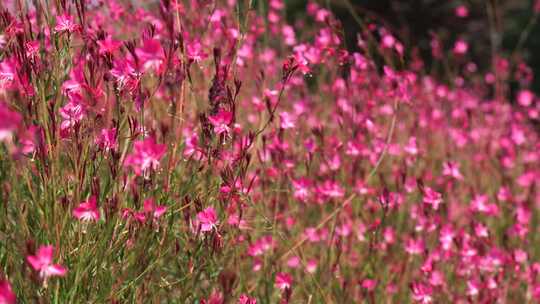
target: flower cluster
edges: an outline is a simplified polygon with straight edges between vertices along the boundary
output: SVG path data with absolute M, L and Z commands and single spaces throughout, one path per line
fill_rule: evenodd
M 0 281 L 0 302 L 109 303 L 195 302 L 204 303 L 365 303 L 386 302 L 451 303 L 540 302 L 540 253 L 536 248 L 540 207 L 540 102 L 531 84 L 531 68 L 517 56 L 494 55 L 492 68 L 482 70 L 470 57 L 478 45 L 464 32 L 451 41 L 433 31 L 430 61 L 421 59 L 418 47 L 406 45 L 401 35 L 373 16 L 361 27 L 354 44 L 347 49 L 342 24 L 321 1 L 308 1 L 301 17 L 288 19 L 287 1 L 179 1 L 90 1 L 52 1 L 48 7 L 33 1 L 8 1 L 0 7 Z M 464 1 L 451 1 L 449 16 L 466 23 L 472 12 Z M 442 78 L 431 66 L 451 67 Z

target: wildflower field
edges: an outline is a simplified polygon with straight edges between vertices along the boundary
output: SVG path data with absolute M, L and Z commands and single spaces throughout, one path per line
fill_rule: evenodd
M 290 19 L 284 0 L 181 0 L 141 1 L 118 0 L 1 0 L 0 5 L 0 304 L 27 303 L 258 303 L 540 303 L 540 103 L 531 87 L 533 72 L 516 54 L 493 51 L 490 68 L 479 67 L 469 54 L 479 44 L 465 36 L 450 40 L 433 33 L 428 62 L 378 18 L 363 14 L 348 0 L 338 1 L 349 10 L 359 29 L 353 46 L 347 45 L 344 27 L 331 11 L 332 1 L 308 1 L 302 4 L 302 14 Z M 470 15 L 465 1 L 449 1 L 456 22 L 467 22 Z M 531 22 L 535 22 L 540 10 L 540 3 L 530 5 Z

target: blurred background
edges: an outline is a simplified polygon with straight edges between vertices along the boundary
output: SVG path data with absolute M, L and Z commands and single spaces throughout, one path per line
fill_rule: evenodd
M 356 36 L 360 28 L 353 14 L 365 21 L 376 20 L 378 24 L 382 24 L 402 41 L 406 50 L 417 52 L 424 62 L 427 69 L 433 71 L 431 67 L 432 61 L 430 41 L 435 34 L 440 39 L 444 50 L 451 50 L 454 42 L 459 38 L 469 43 L 469 60 L 475 63 L 480 71 L 488 71 L 493 67 L 492 54 L 497 54 L 514 62 L 525 62 L 537 76 L 540 72 L 540 26 L 537 21 L 537 13 L 540 9 L 540 1 L 532 0 L 462 0 L 452 1 L 430 0 L 321 0 L 320 5 L 329 9 L 341 20 L 350 52 L 356 50 Z M 286 0 L 288 19 L 293 22 L 306 12 L 306 0 Z M 530 85 L 535 92 L 540 91 L 540 77 L 535 77 Z M 519 84 L 511 83 L 514 88 Z

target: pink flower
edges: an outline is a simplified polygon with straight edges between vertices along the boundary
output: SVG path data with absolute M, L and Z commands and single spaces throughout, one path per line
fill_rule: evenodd
M 418 153 L 419 155 L 419 150 L 417 146 L 417 141 L 416 137 L 410 137 L 408 142 L 406 146 L 404 147 L 404 151 L 413 156 L 416 156 Z
M 214 129 L 214 132 L 219 135 L 223 133 L 227 133 L 226 134 L 230 132 L 230 128 L 229 126 L 232 122 L 233 116 L 231 112 L 226 110 L 220 109 L 218 113 L 214 115 L 208 117 L 209 122 L 211 123 Z
M 96 145 L 101 149 L 107 152 L 111 150 L 116 150 L 118 145 L 116 137 L 116 128 L 112 128 L 110 129 L 102 129 L 95 141 Z
M 97 207 L 96 198 L 95 196 L 91 196 L 88 200 L 82 203 L 77 207 L 73 210 L 73 216 L 80 220 L 85 221 L 97 221 L 100 219 L 100 215 L 99 211 Z
M 157 144 L 153 138 L 149 137 L 147 139 L 140 141 L 135 142 L 133 152 L 126 157 L 125 161 L 124 166 L 128 167 L 132 167 L 136 175 L 141 175 L 146 172 L 150 169 L 155 170 L 159 167 L 160 161 L 166 153 L 166 145 Z
M 122 46 L 122 42 L 112 39 L 112 35 L 107 35 L 106 39 L 96 41 L 99 47 L 100 47 L 99 52 L 100 55 L 111 54 L 113 53 Z
M 10 283 L 6 280 L 4 280 L 0 279 L 0 304 L 15 304 L 16 302 L 16 296 L 14 292 L 12 290 Z
M 203 155 L 202 150 L 199 146 L 199 139 L 197 133 L 193 132 L 195 133 L 190 134 L 185 137 L 185 145 L 183 155 L 186 159 L 191 158 L 197 159 L 199 160 L 203 158 Z
M 424 195 L 423 200 L 424 204 L 430 205 L 434 210 L 438 210 L 440 204 L 442 204 L 442 197 L 441 193 L 435 191 L 429 187 L 424 188 Z
M 40 48 L 40 42 L 37 40 L 33 40 L 35 41 L 29 41 L 25 43 L 25 48 L 26 56 L 31 58 L 36 56 L 39 52 Z
M 280 127 L 283 129 L 290 129 L 295 127 L 296 122 L 296 118 L 292 115 L 287 112 L 282 112 L 279 114 L 280 120 Z
M 294 193 L 293 196 L 300 201 L 305 202 L 309 196 L 311 191 L 310 190 L 312 183 L 309 179 L 302 177 L 296 180 L 292 180 L 292 185 L 294 189 Z
M 69 79 L 63 82 L 62 87 L 62 94 L 63 94 L 69 97 L 74 94 L 79 94 L 79 95 L 83 93 L 83 88 L 88 87 L 86 83 L 84 72 L 84 68 L 85 62 L 84 60 L 80 60 L 74 68 L 72 68 L 69 74 Z
M 251 298 L 248 296 L 244 294 L 241 294 L 238 300 L 238 304 L 257 304 L 257 300 L 255 298 Z
M 289 289 L 291 288 L 293 281 L 292 277 L 290 274 L 282 272 L 281 272 L 276 275 L 275 282 L 276 287 L 277 287 L 282 290 Z
M 396 42 L 396 40 L 392 35 L 388 34 L 387 34 L 383 36 L 382 41 L 382 47 L 385 48 L 392 48 Z
M 254 257 L 262 255 L 266 252 L 272 249 L 276 246 L 276 244 L 272 237 L 273 236 L 268 235 L 263 237 L 259 239 L 253 244 L 248 248 L 247 253 L 249 256 Z
M 467 7 L 464 5 L 459 5 L 459 6 L 455 8 L 455 14 L 456 16 L 461 18 L 465 18 L 469 15 L 469 11 Z
M 139 83 L 139 75 L 132 60 L 129 60 L 129 58 L 123 59 L 116 58 L 118 59 L 113 60 L 113 67 L 110 71 L 111 74 L 115 79 L 120 90 L 134 91 L 137 87 Z
M 377 285 L 377 281 L 372 279 L 364 279 L 361 284 L 362 287 L 368 291 L 373 291 Z
M 520 90 L 517 96 L 517 100 L 520 105 L 525 107 L 529 107 L 533 102 L 535 98 L 534 93 L 529 90 Z
M 489 215 L 498 215 L 499 211 L 499 210 L 498 206 L 494 203 L 489 203 L 488 200 L 489 199 L 487 195 L 476 195 L 470 204 L 470 207 L 473 212 L 483 213 Z
M 203 60 L 208 56 L 203 50 L 203 48 L 200 42 L 196 41 L 187 44 L 186 48 L 186 52 L 189 59 L 194 61 L 195 63 L 199 63 Z
M 467 295 L 471 297 L 473 297 L 479 294 L 481 289 L 483 288 L 478 280 L 472 279 L 467 281 Z
M 197 220 L 200 225 L 200 228 L 201 232 L 207 232 L 211 231 L 215 228 L 218 223 L 217 216 L 214 208 L 212 207 L 208 207 L 202 211 L 197 214 Z
M 0 62 L 0 88 L 4 89 L 5 88 L 12 88 L 15 82 L 16 76 L 17 65 L 17 61 L 13 58 L 8 58 Z
M 406 241 L 405 246 L 405 251 L 410 254 L 413 255 L 418 255 L 423 253 L 425 248 L 424 240 L 420 239 L 420 238 L 416 240 L 412 238 L 410 238 Z
M 45 279 L 51 276 L 64 276 L 67 272 L 66 268 L 58 264 L 52 264 L 54 248 L 51 244 L 46 246 L 41 246 L 37 251 L 36 255 L 32 256 L 33 255 L 27 256 L 27 260 L 34 270 L 39 271 L 40 277 Z
M 5 104 L 0 102 L 0 141 L 9 140 L 12 136 L 14 131 L 18 129 L 20 124 L 22 120 L 22 116 L 17 112 L 11 111 Z
M 61 116 L 62 116 L 63 120 L 60 127 L 62 136 L 65 137 L 70 133 L 71 128 L 75 126 L 78 123 L 84 118 L 85 112 L 83 105 L 75 99 L 69 102 L 61 108 L 59 110 Z
M 458 180 L 464 179 L 463 178 L 459 169 L 459 164 L 457 163 L 448 161 L 443 163 L 443 175 L 452 177 Z
M 324 183 L 317 188 L 318 192 L 324 196 L 328 197 L 329 198 L 340 198 L 344 196 L 345 192 L 344 190 L 337 182 L 329 180 L 326 180 Z
M 147 213 L 151 213 L 154 219 L 158 219 L 167 211 L 167 207 L 162 205 L 156 205 L 154 201 L 155 200 L 151 198 L 144 200 L 143 207 L 145 212 Z
M 455 42 L 453 52 L 457 55 L 463 55 L 467 53 L 468 49 L 468 45 L 466 42 L 462 40 L 459 40 Z
M 139 59 L 142 63 L 145 71 L 153 69 L 159 73 L 160 73 L 163 63 L 165 58 L 164 51 L 160 43 L 157 39 L 148 39 L 144 41 L 144 42 L 142 47 L 135 50 L 136 53 Z
M 307 261 L 305 268 L 308 273 L 313 274 L 317 269 L 318 264 L 316 259 L 311 259 Z
M 424 304 L 432 303 L 433 301 L 432 292 L 433 292 L 431 287 L 422 283 L 412 283 L 411 288 L 413 296 L 413 298 L 416 302 Z
M 79 25 L 78 25 L 73 22 L 73 17 L 68 14 L 64 14 L 57 17 L 57 21 L 54 30 L 56 33 L 67 32 L 71 33 L 76 31 L 79 29 Z

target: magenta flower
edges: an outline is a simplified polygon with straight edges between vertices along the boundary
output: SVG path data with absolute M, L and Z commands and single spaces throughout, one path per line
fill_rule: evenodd
M 70 97 L 74 94 L 82 95 L 84 87 L 88 87 L 86 83 L 84 72 L 84 68 L 85 62 L 84 60 L 80 60 L 75 67 L 72 68 L 69 74 L 69 79 L 63 82 L 62 87 L 62 94 L 66 95 L 66 96 Z M 72 101 L 71 97 L 69 101 Z
M 230 129 L 229 125 L 232 123 L 233 115 L 230 111 L 225 111 L 227 110 L 220 109 L 218 113 L 207 118 L 212 125 L 215 133 L 219 135 L 223 133 L 229 133 Z
M 326 181 L 317 187 L 317 191 L 324 196 L 328 198 L 339 198 L 343 197 L 345 193 L 344 190 L 337 182 L 329 180 L 326 180 Z
M 22 119 L 21 115 L 17 112 L 11 111 L 7 106 L 0 102 L 0 141 L 9 140 L 12 136 L 14 132 L 18 129 Z
M 255 298 L 251 298 L 245 294 L 241 294 L 238 300 L 238 304 L 257 304 L 257 300 Z
M 275 282 L 276 287 L 277 287 L 282 290 L 289 289 L 291 288 L 293 281 L 292 277 L 290 274 L 282 272 L 281 272 L 276 275 Z
M 254 257 L 262 255 L 266 252 L 272 249 L 276 246 L 276 242 L 273 240 L 272 236 L 269 235 L 267 236 L 262 237 L 256 241 L 248 248 L 247 253 L 249 256 Z
M 311 191 L 310 189 L 312 185 L 312 182 L 308 179 L 304 177 L 294 180 L 292 180 L 292 184 L 294 189 L 294 197 L 300 201 L 305 202 L 309 196 Z
M 280 120 L 280 127 L 283 129 L 288 129 L 295 128 L 296 124 L 296 119 L 294 116 L 287 112 L 283 112 L 279 114 Z
M 377 284 L 377 281 L 372 279 L 364 279 L 361 284 L 362 287 L 368 291 L 372 291 L 376 288 Z
M 118 148 L 118 144 L 116 136 L 116 128 L 112 128 L 110 129 L 102 129 L 100 133 L 97 137 L 95 141 L 96 145 L 101 149 L 107 152 L 111 150 L 114 151 Z
M 318 265 L 317 260 L 315 259 L 312 259 L 308 260 L 305 266 L 306 273 L 307 272 L 311 274 L 314 274 L 316 272 Z
M 499 214 L 499 210 L 498 206 L 494 203 L 489 203 L 489 199 L 487 195 L 478 195 L 474 197 L 474 198 L 470 203 L 470 209 L 474 212 L 483 213 L 488 215 L 495 216 Z
M 423 253 L 425 249 L 425 245 L 424 240 L 420 239 L 420 238 L 416 240 L 412 238 L 408 238 L 406 242 L 405 243 L 405 251 L 410 254 L 413 255 L 418 255 Z
M 413 296 L 413 298 L 416 302 L 424 304 L 428 304 L 433 302 L 433 298 L 432 295 L 433 291 L 431 287 L 425 284 L 421 283 L 412 283 L 411 288 Z
M 130 60 L 129 57 L 125 59 L 116 58 L 113 62 L 113 68 L 109 71 L 114 78 L 120 90 L 134 91 L 139 84 L 139 74 L 136 69 L 133 60 Z
M 62 116 L 63 120 L 60 127 L 62 137 L 67 137 L 70 132 L 71 128 L 73 127 L 83 119 L 85 115 L 85 111 L 83 106 L 81 102 L 77 98 L 73 98 L 73 100 L 69 102 L 61 108 L 59 110 L 61 116 Z M 79 95 L 70 95 L 74 97 Z
M 40 42 L 37 40 L 33 40 L 35 41 L 29 41 L 25 43 L 25 48 L 26 56 L 32 58 L 36 56 L 39 52 L 40 48 Z
M 17 63 L 13 58 L 9 58 L 0 62 L 0 88 L 4 89 L 5 88 L 12 88 L 15 82 L 16 77 Z
M 103 55 L 108 54 L 112 54 L 123 45 L 122 44 L 121 42 L 113 39 L 111 35 L 107 35 L 107 37 L 106 38 L 102 40 L 98 40 L 97 43 L 100 48 L 99 50 L 99 54 Z
M 0 279 L 0 304 L 15 304 L 16 302 L 16 296 L 11 287 L 10 283 L 6 280 L 4 280 Z
M 469 9 L 464 5 L 462 4 L 455 8 L 455 14 L 457 17 L 464 18 L 468 17 L 469 13 Z
M 442 196 L 440 192 L 435 191 L 429 187 L 424 188 L 424 195 L 423 200 L 424 204 L 430 205 L 434 210 L 438 210 L 440 204 L 442 204 Z
M 454 46 L 453 51 L 456 55 L 463 55 L 467 53 L 469 47 L 467 43 L 466 42 L 462 40 L 457 40 L 459 41 L 456 41 Z
M 80 220 L 85 221 L 98 221 L 100 218 L 100 213 L 97 207 L 96 198 L 95 196 L 91 196 L 87 201 L 83 202 L 77 207 L 73 210 L 73 216 Z
M 148 39 L 144 41 L 142 48 L 136 48 L 136 53 L 139 59 L 142 63 L 144 71 L 154 70 L 160 73 L 163 63 L 165 58 L 163 49 L 160 42 L 156 39 Z
M 194 41 L 186 45 L 186 52 L 189 59 L 194 61 L 195 63 L 199 63 L 203 60 L 208 56 L 203 50 L 201 43 L 197 41 Z
M 417 140 L 416 137 L 410 137 L 408 143 L 404 148 L 404 151 L 413 156 L 414 156 L 418 155 L 419 151 L 417 144 Z
M 535 97 L 534 93 L 529 90 L 520 90 L 517 96 L 517 100 L 519 104 L 525 107 L 532 105 L 535 99 Z
M 157 144 L 153 138 L 150 137 L 144 140 L 135 142 L 133 152 L 125 158 L 124 166 L 133 168 L 136 175 L 142 175 L 150 169 L 155 170 L 159 167 L 160 161 L 166 153 L 166 145 Z
M 452 177 L 458 180 L 462 180 L 464 178 L 463 177 L 459 169 L 459 164 L 457 163 L 448 161 L 443 163 L 443 175 L 446 176 Z
M 79 29 L 79 26 L 75 23 L 73 21 L 73 17 L 68 14 L 64 14 L 59 16 L 58 16 L 56 22 L 57 20 L 54 30 L 56 33 L 67 32 L 71 33 L 74 32 Z
M 51 244 L 46 246 L 41 246 L 37 251 L 36 255 L 27 256 L 27 260 L 34 270 L 39 271 L 40 277 L 46 279 L 51 276 L 64 276 L 67 272 L 66 268 L 61 265 L 57 264 L 52 264 L 53 258 L 54 248 Z
M 156 205 L 154 199 L 150 198 L 144 201 L 143 206 L 145 212 L 148 213 L 152 214 L 153 218 L 157 220 L 158 219 L 167 211 L 167 207 L 162 205 Z
M 212 207 L 208 207 L 202 211 L 197 214 L 197 220 L 200 225 L 200 228 L 201 232 L 207 232 L 211 231 L 215 228 L 218 223 L 218 221 L 216 213 L 214 208 Z

